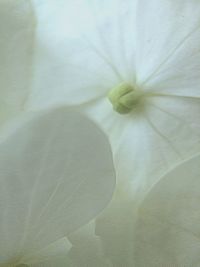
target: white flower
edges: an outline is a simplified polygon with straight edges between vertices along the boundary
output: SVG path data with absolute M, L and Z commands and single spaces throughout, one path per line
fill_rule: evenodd
M 100 125 L 107 134 L 111 142 L 117 176 L 118 187 L 111 205 L 100 218 L 97 222 L 97 234 L 101 237 L 105 254 L 111 261 L 111 266 L 133 266 L 134 255 L 133 248 L 135 234 L 134 225 L 137 218 L 134 212 L 138 207 L 137 203 L 143 200 L 147 194 L 165 174 L 183 161 L 192 157 L 200 152 L 200 52 L 199 48 L 200 34 L 200 2 L 195 0 L 188 1 L 184 0 L 91 0 L 55 1 L 51 0 L 42 2 L 35 0 L 36 15 L 38 19 L 36 61 L 39 66 L 36 70 L 33 82 L 33 92 L 29 103 L 33 110 L 45 105 L 46 107 L 63 104 L 72 105 L 85 112 Z M 169 244 L 174 241 L 170 239 Z M 144 260 L 145 264 L 149 262 Z
M 63 104 L 76 105 L 98 123 L 108 135 L 111 143 L 119 183 L 124 183 L 125 192 L 130 191 L 137 200 L 141 199 L 165 173 L 184 160 L 191 157 L 200 151 L 200 53 L 199 49 L 200 33 L 200 3 L 195 0 L 190 1 L 184 0 L 124 0 L 104 0 L 46 1 L 42 2 L 35 0 L 36 8 L 36 15 L 38 19 L 36 61 L 39 66 L 36 70 L 33 83 L 33 92 L 30 102 L 33 108 L 39 108 L 40 104 L 48 106 Z

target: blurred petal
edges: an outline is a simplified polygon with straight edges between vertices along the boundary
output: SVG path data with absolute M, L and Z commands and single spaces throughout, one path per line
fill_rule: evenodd
M 97 215 L 107 204 L 111 198 L 115 183 L 115 176 L 109 143 L 103 133 L 91 122 L 80 114 L 62 108 L 44 113 L 38 113 L 27 115 L 27 121 L 13 133 L 8 136 L 7 140 L 1 143 L 0 158 L 0 168 L 1 172 L 0 181 L 0 202 L 1 208 L 0 231 L 0 263 L 15 261 L 25 262 L 40 250 L 75 230 Z
M 200 247 L 200 241 L 199 237 L 200 233 L 200 228 L 199 224 L 200 216 L 199 209 L 200 187 L 199 172 L 200 174 L 200 155 L 181 164 L 166 175 L 153 189 L 146 198 L 141 206 L 136 230 L 135 243 L 136 251 L 135 255 L 136 261 L 136 266 L 150 266 L 155 267 L 164 265 L 169 266 L 191 266 L 198 267 L 200 259 L 199 251 Z
M 13 0 L 0 0 L 0 34 L 1 38 L 0 43 L 0 56 L 1 60 L 0 65 L 0 82 L 1 86 L 0 93 L 0 123 L 4 122 L 6 119 L 16 115 L 16 113 L 23 111 L 25 102 L 30 92 L 30 87 L 32 67 L 32 63 L 34 36 L 34 16 L 32 7 L 30 1 L 20 0 L 17 1 Z

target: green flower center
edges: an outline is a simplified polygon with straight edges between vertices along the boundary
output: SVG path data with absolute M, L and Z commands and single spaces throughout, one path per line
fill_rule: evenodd
M 141 98 L 144 94 L 143 92 L 135 88 L 128 84 L 127 84 L 124 83 L 120 85 L 114 88 L 109 92 L 108 97 L 113 106 L 113 109 L 117 112 L 121 114 L 127 114 L 131 112 L 137 105 L 140 102 Z

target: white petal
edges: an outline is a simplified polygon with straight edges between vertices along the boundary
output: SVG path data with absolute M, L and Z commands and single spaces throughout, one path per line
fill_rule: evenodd
M 26 123 L 22 124 L 22 126 L 13 133 L 8 136 L 7 140 L 1 143 L 0 156 L 0 168 L 1 172 L 0 181 L 1 214 L 0 225 L 0 259 L 1 263 L 16 259 L 27 259 L 35 252 L 45 247 L 75 230 L 97 215 L 107 204 L 111 198 L 115 183 L 115 177 L 111 153 L 109 144 L 103 133 L 91 122 L 80 114 L 64 109 L 59 109 L 42 113 L 36 113 L 27 117 Z
M 138 81 L 143 83 L 150 79 L 166 68 L 168 72 L 172 71 L 174 75 L 181 72 L 180 68 L 185 70 L 185 75 L 188 70 L 190 70 L 186 77 L 191 75 L 192 70 L 186 66 L 188 59 L 189 61 L 189 65 L 194 61 L 193 66 L 199 66 L 199 59 L 194 57 L 198 56 L 199 29 L 200 13 L 200 3 L 195 0 L 189 2 L 186 0 L 179 0 L 175 1 L 171 0 L 154 0 L 150 1 L 146 0 L 142 0 L 138 1 L 137 16 L 137 54 L 136 52 L 137 60 L 137 75 Z M 173 66 L 173 71 L 168 69 Z M 176 69 L 176 74 L 174 72 Z
M 149 78 L 143 86 L 147 91 L 163 95 L 170 95 L 200 98 L 200 80 L 199 76 L 200 60 L 199 46 L 200 38 L 200 26 L 192 32 L 188 34 L 188 36 L 177 49 L 171 57 Z M 200 21 L 200 15 L 199 17 L 199 23 Z
M 36 12 L 38 24 L 36 48 L 35 73 L 33 83 L 33 92 L 29 103 L 35 108 L 43 106 L 55 105 L 60 103 L 77 104 L 95 99 L 101 96 L 105 96 L 111 88 L 124 80 L 128 80 L 132 81 L 134 78 L 134 62 L 133 57 L 134 43 L 133 18 L 135 15 L 135 2 L 127 1 L 124 3 L 120 1 L 90 1 L 80 0 L 76 1 L 58 2 L 52 1 L 36 5 Z M 71 28 L 81 27 L 82 24 L 84 29 L 78 30 L 79 34 L 73 36 L 69 32 Z M 129 12 L 130 8 L 133 12 Z
M 34 41 L 34 15 L 30 1 L 18 0 L 19 1 L 11 0 L 2 0 L 0 3 L 0 53 L 1 62 L 0 63 L 0 87 L 1 85 L 0 94 L 0 123 L 1 123 L 11 116 L 15 116 L 17 112 L 23 111 L 25 101 L 28 96 L 30 90 L 32 58 L 33 53 L 32 53 Z
M 199 238 L 200 230 L 199 222 L 200 218 L 199 208 L 200 188 L 199 182 L 200 164 L 200 155 L 182 164 L 167 174 L 150 193 L 144 201 L 140 209 L 139 217 L 137 226 L 135 239 L 136 249 L 135 258 L 136 256 L 136 266 L 176 266 L 191 266 L 198 267 L 200 259 L 199 251 L 200 247 L 200 242 Z
M 200 136 L 199 107 L 198 102 L 186 100 L 175 101 L 176 99 L 156 97 L 155 101 L 149 99 L 144 110 L 134 110 L 130 115 L 120 115 L 113 111 L 110 103 L 106 100 L 102 100 L 95 103 L 86 109 L 87 114 L 97 121 L 108 135 L 111 143 L 117 175 L 118 182 L 128 193 L 132 192 L 135 201 L 140 201 L 152 186 L 167 172 L 182 161 L 196 154 L 200 151 Z M 159 106 L 160 99 L 162 100 Z

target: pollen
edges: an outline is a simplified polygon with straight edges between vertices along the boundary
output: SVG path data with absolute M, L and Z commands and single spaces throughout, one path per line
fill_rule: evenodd
M 144 94 L 141 90 L 137 89 L 130 85 L 129 84 L 123 83 L 118 86 L 111 89 L 109 93 L 108 94 L 108 98 L 112 104 L 114 110 L 119 113 L 122 114 L 127 114 L 131 112 L 140 102 L 141 99 Z

